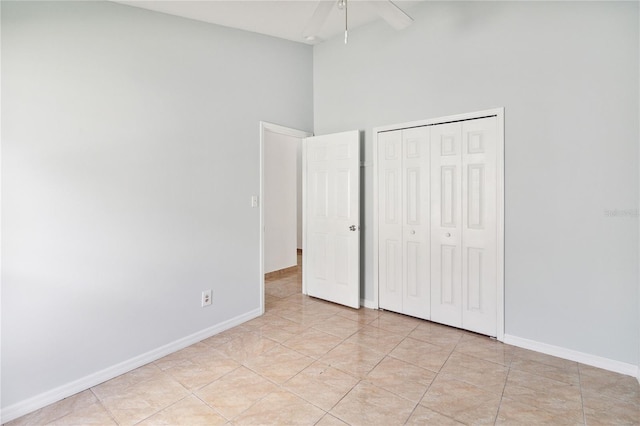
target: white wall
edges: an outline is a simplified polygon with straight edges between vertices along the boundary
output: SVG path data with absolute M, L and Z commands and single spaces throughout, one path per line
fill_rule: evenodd
M 607 217 L 606 211 L 638 208 L 639 72 L 638 2 L 426 2 L 410 10 L 415 24 L 399 33 L 381 22 L 353 31 L 346 46 L 340 37 L 314 47 L 314 130 L 317 135 L 359 128 L 366 132 L 364 154 L 367 165 L 364 182 L 365 211 L 364 298 L 373 300 L 372 239 L 372 172 L 372 127 L 505 106 L 506 134 L 506 227 L 505 232 L 506 334 L 634 365 L 638 365 L 638 215 Z
M 308 46 L 106 2 L 2 2 L 2 404 L 4 409 L 174 341 L 260 308 L 259 209 L 251 208 L 251 196 L 259 193 L 259 120 L 264 120 L 302 129 L 312 129 L 312 49 Z M 200 294 L 203 289 L 213 289 L 213 306 L 200 308 Z
M 264 154 L 264 188 L 263 206 L 264 212 L 264 272 L 268 273 L 297 265 L 298 203 L 298 187 L 297 183 L 298 161 L 297 157 L 300 138 L 281 134 L 270 131 L 265 131 L 263 150 Z

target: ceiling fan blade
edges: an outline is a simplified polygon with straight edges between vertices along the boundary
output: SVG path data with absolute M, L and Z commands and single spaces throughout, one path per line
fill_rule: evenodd
M 335 1 L 331 0 L 330 1 L 323 0 L 319 1 L 314 13 L 308 22 L 302 35 L 305 39 L 309 40 L 313 40 L 317 36 L 328 17 L 331 11 L 335 4 Z
M 392 27 L 397 30 L 403 30 L 412 24 L 413 19 L 397 6 L 390 0 L 384 1 L 376 1 L 377 9 L 378 14 Z

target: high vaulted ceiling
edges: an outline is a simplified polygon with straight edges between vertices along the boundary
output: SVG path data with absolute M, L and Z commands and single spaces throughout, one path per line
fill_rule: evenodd
M 320 1 L 338 2 L 333 0 L 194 0 L 113 0 L 120 3 L 192 19 L 259 33 L 303 43 L 314 44 L 344 33 L 344 12 L 336 7 L 332 8 L 326 21 L 318 33 L 315 40 L 306 40 L 302 34 Z M 381 19 L 377 12 L 376 3 L 382 0 L 348 0 L 348 25 L 350 30 Z M 424 0 L 395 0 L 392 2 L 410 15 L 411 7 Z

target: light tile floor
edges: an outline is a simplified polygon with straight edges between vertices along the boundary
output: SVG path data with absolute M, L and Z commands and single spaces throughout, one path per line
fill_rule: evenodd
M 266 314 L 152 363 L 9 423 L 9 425 L 248 425 L 268 424 L 287 425 L 422 425 L 497 424 L 531 425 L 544 424 L 640 424 L 640 387 L 636 379 L 565 360 L 506 345 L 486 337 L 393 313 L 366 309 L 354 310 L 302 296 L 299 271 L 269 279 L 266 283 Z

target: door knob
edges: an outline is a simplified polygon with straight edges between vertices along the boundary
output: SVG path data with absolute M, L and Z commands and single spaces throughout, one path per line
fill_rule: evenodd
M 355 225 L 351 225 L 349 228 L 350 231 L 356 231 L 356 227 Z
M 415 230 L 411 230 L 411 234 L 414 235 L 415 235 L 416 231 Z
M 450 237 L 451 235 L 452 234 L 448 232 L 446 233 L 445 234 L 446 237 Z

